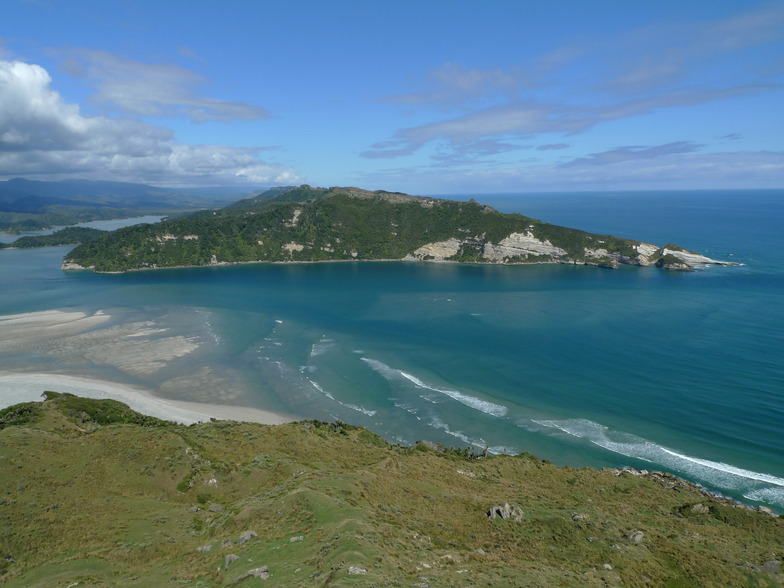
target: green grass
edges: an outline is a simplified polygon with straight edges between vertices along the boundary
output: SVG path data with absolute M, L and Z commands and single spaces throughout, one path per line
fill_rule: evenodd
M 52 394 L 34 410 L 16 408 L 7 414 L 35 413 L 35 417 L 0 429 L 0 581 L 9 586 L 151 586 L 174 585 L 211 586 L 409 586 L 426 581 L 431 586 L 779 586 L 783 577 L 754 568 L 780 556 L 784 538 L 782 520 L 706 496 L 687 482 L 669 488 L 654 478 L 587 469 L 558 468 L 528 455 L 483 458 L 458 449 L 391 446 L 369 431 L 346 424 L 311 421 L 274 426 L 219 421 L 189 426 L 147 422 L 122 404 Z M 504 501 L 524 509 L 521 522 L 486 518 L 487 509 Z M 248 570 L 269 565 L 270 579 L 234 581 Z M 252 529 L 258 535 L 240 546 L 239 535 Z M 645 534 L 640 544 L 628 538 L 634 529 Z M 367 574 L 349 575 L 352 566 L 367 570 Z M 225 559 L 230 553 L 239 557 L 226 568 Z

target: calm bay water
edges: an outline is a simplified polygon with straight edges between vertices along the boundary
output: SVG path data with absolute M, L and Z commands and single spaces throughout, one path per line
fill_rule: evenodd
M 720 192 L 513 195 L 465 195 L 506 212 L 514 211 L 559 224 L 663 244 L 673 242 L 708 255 L 745 263 L 742 267 L 712 268 L 687 274 L 625 267 L 615 271 L 573 266 L 499 267 L 449 264 L 359 263 L 236 266 L 105 275 L 60 272 L 64 248 L 0 251 L 0 313 L 5 314 L 63 308 L 109 311 L 115 321 L 151 318 L 207 340 L 210 353 L 180 362 L 180 370 L 194 370 L 206 363 L 239 382 L 233 402 L 310 418 L 339 419 L 371 428 L 392 441 L 408 443 L 423 439 L 512 453 L 528 451 L 562 465 L 629 466 L 670 471 L 719 492 L 748 501 L 784 509 L 784 270 L 781 266 L 784 248 L 784 191 Z M 175 395 L 154 378 L 143 381 L 110 370 L 97 374 L 90 374 L 147 386 L 161 394 Z M 218 391 L 200 390 L 197 398 L 221 401 Z

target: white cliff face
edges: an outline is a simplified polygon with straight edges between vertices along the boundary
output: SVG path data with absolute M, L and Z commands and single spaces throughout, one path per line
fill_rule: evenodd
M 694 252 L 683 250 L 672 250 L 665 247 L 661 249 L 661 255 L 664 256 L 669 254 L 679 259 L 689 266 L 702 265 L 740 265 L 738 263 L 715 260 Z
M 589 259 L 600 259 L 604 258 L 613 257 L 608 250 L 603 248 L 597 249 L 585 249 L 585 257 Z
M 657 253 L 659 248 L 655 245 L 648 243 L 642 243 L 642 242 L 634 247 L 640 254 L 646 257 L 650 257 Z
M 404 258 L 406 260 L 416 260 L 431 259 L 441 261 L 455 255 L 459 252 L 461 245 L 465 242 L 452 238 L 445 241 L 430 243 L 419 248 Z
M 559 257 L 566 256 L 567 252 L 546 240 L 543 241 L 536 238 L 532 233 L 527 232 L 525 233 L 513 233 L 503 239 L 496 245 L 488 242 L 484 245 L 483 256 L 489 261 L 498 262 L 502 262 L 506 259 L 518 257 L 525 257 L 531 255 L 538 256 L 547 255 L 545 256 Z

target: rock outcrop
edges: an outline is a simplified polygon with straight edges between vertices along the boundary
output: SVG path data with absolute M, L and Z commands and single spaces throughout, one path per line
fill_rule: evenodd
M 516 522 L 522 521 L 524 514 L 522 510 L 519 506 L 510 506 L 507 502 L 502 505 L 497 505 L 488 510 L 486 514 L 488 518 L 495 519 L 493 518 L 510 519 Z
M 554 246 L 550 241 L 538 239 L 530 232 L 523 233 L 512 233 L 503 239 L 496 245 L 489 242 L 484 245 L 482 256 L 485 260 L 493 262 L 504 262 L 515 259 L 523 260 L 531 256 L 537 257 L 544 256 L 555 258 L 565 257 L 567 253 L 564 249 Z

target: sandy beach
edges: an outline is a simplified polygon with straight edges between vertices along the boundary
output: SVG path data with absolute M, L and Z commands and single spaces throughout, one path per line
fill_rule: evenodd
M 195 402 L 172 401 L 156 397 L 144 390 L 107 381 L 55 374 L 18 374 L 0 373 L 0 408 L 27 401 L 40 401 L 44 391 L 54 391 L 73 394 L 90 398 L 109 398 L 125 403 L 133 409 L 144 414 L 185 424 L 208 421 L 212 418 L 223 420 L 235 420 L 271 424 L 281 424 L 293 420 L 271 412 L 249 407 L 228 406 Z
M 142 413 L 187 424 L 215 419 L 248 421 L 266 424 L 279 424 L 295 420 L 290 417 L 251 407 L 200 401 L 218 399 L 229 403 L 241 395 L 226 375 L 216 374 L 208 367 L 185 373 L 179 370 L 176 360 L 196 354 L 206 345 L 197 337 L 177 334 L 153 321 L 113 322 L 111 314 L 105 311 L 93 312 L 51 310 L 39 312 L 0 316 L 0 353 L 6 354 L 6 358 L 24 353 L 29 359 L 19 365 L 7 360 L 0 368 L 0 408 L 21 402 L 41 400 L 43 391 L 66 392 L 86 397 L 115 399 Z M 149 388 L 120 383 L 96 376 L 92 372 L 109 369 L 151 384 Z M 165 399 L 154 395 L 152 389 L 165 390 L 167 394 L 184 396 L 183 391 L 188 390 L 188 400 Z M 43 372 L 34 362 L 38 357 L 49 362 Z M 49 369 L 52 364 L 70 374 L 57 373 Z

